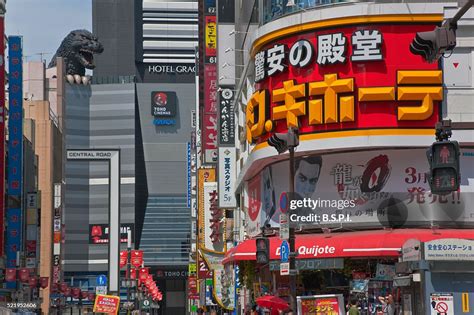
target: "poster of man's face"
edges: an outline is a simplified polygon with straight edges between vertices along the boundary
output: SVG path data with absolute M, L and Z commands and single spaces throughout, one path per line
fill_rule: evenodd
M 311 157 L 303 158 L 296 160 L 295 165 L 295 192 L 302 198 L 311 198 L 316 189 L 316 186 L 321 172 L 322 160 L 321 156 L 313 156 Z

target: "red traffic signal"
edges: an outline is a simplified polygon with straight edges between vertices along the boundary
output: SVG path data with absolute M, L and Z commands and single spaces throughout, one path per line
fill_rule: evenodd
M 455 141 L 440 141 L 432 144 L 431 148 L 428 152 L 428 157 L 430 164 L 430 173 L 429 182 L 432 193 L 439 194 L 448 194 L 459 189 L 460 183 L 460 167 L 459 159 L 460 153 L 459 144 Z

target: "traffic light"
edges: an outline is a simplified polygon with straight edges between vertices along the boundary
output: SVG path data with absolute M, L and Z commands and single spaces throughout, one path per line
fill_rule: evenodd
M 268 264 L 270 260 L 270 252 L 269 239 L 265 237 L 261 237 L 256 239 L 256 260 L 257 264 Z
M 436 27 L 433 31 L 419 32 L 417 33 L 415 38 L 410 46 L 410 51 L 416 55 L 420 55 L 429 62 L 436 62 L 439 58 L 445 51 L 449 51 L 454 49 L 456 45 L 456 36 L 455 27 L 448 23 L 447 23 L 440 27 Z
M 429 183 L 431 188 L 431 192 L 437 194 L 448 194 L 459 189 L 460 181 L 460 168 L 459 161 L 460 151 L 458 141 L 439 141 L 432 144 L 431 148 L 427 151 L 427 155 L 430 166 L 430 170 Z
M 283 153 L 288 150 L 289 147 L 295 147 L 299 145 L 299 136 L 298 129 L 293 128 L 289 128 L 287 133 L 276 133 L 271 136 L 267 141 L 268 145 L 273 147 L 277 150 L 279 154 Z

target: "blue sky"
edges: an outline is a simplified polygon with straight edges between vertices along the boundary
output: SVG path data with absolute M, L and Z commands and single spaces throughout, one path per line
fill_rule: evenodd
M 52 56 L 56 51 L 62 40 L 71 30 L 78 29 L 86 29 L 92 31 L 92 0 L 7 0 L 7 11 L 5 15 L 5 31 L 6 35 L 23 35 L 24 54 L 27 61 L 40 59 L 39 55 L 34 55 L 41 52 L 52 53 L 43 57 L 48 63 Z

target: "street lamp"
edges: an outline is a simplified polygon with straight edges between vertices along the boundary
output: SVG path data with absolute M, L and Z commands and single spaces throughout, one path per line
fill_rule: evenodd
M 275 133 L 268 139 L 267 143 L 276 149 L 279 155 L 289 150 L 289 198 L 293 198 L 294 194 L 294 175 L 295 171 L 294 166 L 294 153 L 295 149 L 299 144 L 299 133 L 297 128 L 289 127 L 287 133 Z M 290 306 L 294 312 L 296 309 L 296 277 L 297 271 L 295 267 L 296 257 L 297 253 L 295 247 L 295 230 L 290 223 L 289 232 L 289 242 L 290 252 L 289 256 L 290 270 Z

